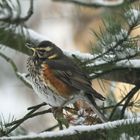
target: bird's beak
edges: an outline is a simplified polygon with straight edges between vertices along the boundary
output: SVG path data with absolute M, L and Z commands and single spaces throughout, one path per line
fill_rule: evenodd
M 33 52 L 33 57 L 36 53 L 36 50 L 34 46 L 28 43 L 25 45 L 29 50 L 30 48 Z

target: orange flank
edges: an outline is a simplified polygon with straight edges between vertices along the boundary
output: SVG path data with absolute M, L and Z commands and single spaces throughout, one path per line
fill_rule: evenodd
M 54 73 L 49 67 L 47 64 L 43 64 L 43 74 L 44 80 L 49 87 L 50 85 L 51 90 L 53 88 L 57 94 L 65 98 L 69 98 L 71 94 L 71 90 L 69 86 L 62 81 L 57 78 Z

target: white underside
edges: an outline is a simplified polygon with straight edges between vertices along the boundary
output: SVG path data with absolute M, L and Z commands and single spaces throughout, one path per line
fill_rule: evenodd
M 41 91 L 38 86 L 35 86 L 37 85 L 33 82 L 32 81 L 32 86 L 35 92 L 43 102 L 45 102 L 49 105 L 55 107 L 64 106 L 65 104 L 65 106 L 71 103 L 73 103 L 80 99 L 81 99 L 85 96 L 78 96 L 83 94 L 80 93 L 81 94 L 76 93 L 78 94 L 75 94 L 68 99 L 64 98 L 60 96 L 59 96 L 53 92 L 48 88 L 44 88 L 44 87 L 41 88 L 45 90 L 41 92 L 39 91 Z

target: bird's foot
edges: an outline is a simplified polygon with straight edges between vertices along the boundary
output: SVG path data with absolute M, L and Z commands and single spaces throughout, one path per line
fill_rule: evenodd
M 61 107 L 53 107 L 52 110 L 52 112 L 55 118 L 58 122 L 60 130 L 64 129 L 63 128 L 63 124 L 67 129 L 69 126 L 68 120 L 64 117 L 63 111 L 63 108 Z

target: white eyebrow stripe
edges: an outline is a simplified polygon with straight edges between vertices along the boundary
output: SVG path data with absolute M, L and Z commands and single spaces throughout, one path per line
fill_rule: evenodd
M 55 54 L 54 54 L 50 56 L 49 55 L 48 59 L 52 59 L 57 57 L 59 55 Z
M 45 47 L 47 48 L 43 47 L 45 48 L 36 48 L 39 50 L 46 50 L 48 52 L 52 50 L 53 48 L 49 46 Z
M 48 46 L 44 49 L 49 52 L 50 51 L 52 50 L 52 47 Z

